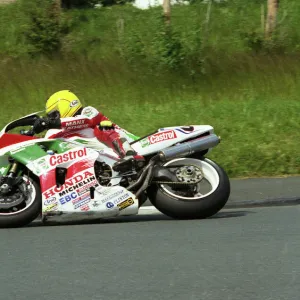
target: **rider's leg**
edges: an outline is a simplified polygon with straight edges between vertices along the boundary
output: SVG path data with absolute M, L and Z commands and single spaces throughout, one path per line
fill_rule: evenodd
M 126 139 L 125 138 L 121 138 L 119 134 L 114 130 L 113 129 L 109 130 L 101 130 L 97 127 L 95 127 L 94 132 L 99 141 L 104 143 L 110 147 L 119 155 L 121 159 L 125 159 L 125 160 L 133 158 L 137 153 L 135 151 L 130 145 Z

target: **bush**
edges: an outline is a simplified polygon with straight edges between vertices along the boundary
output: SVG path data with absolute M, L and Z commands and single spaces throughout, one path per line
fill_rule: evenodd
M 134 2 L 134 0 L 62 0 L 62 7 L 65 8 L 69 9 L 72 8 L 86 8 L 93 7 L 97 4 L 101 4 L 103 6 L 121 5 Z
M 92 7 L 96 4 L 100 2 L 99 0 L 62 0 L 62 7 L 65 8 L 69 9 L 72 8 L 83 8 Z
M 33 54 L 42 53 L 47 55 L 59 51 L 61 47 L 62 38 L 64 34 L 68 33 L 68 28 L 62 17 L 61 9 L 58 5 L 57 1 L 53 0 L 23 0 L 23 11 L 26 15 L 27 20 L 27 24 L 23 26 L 23 33 L 30 47 L 29 53 Z
M 54 13 L 52 9 L 47 8 L 54 1 L 46 0 L 19 0 L 24 2 L 25 15 L 16 3 L 11 5 L 0 7 L 0 56 L 16 56 L 31 53 L 48 53 L 61 52 L 81 54 L 90 59 L 101 60 L 116 60 L 121 56 L 132 65 L 148 65 L 155 70 L 167 67 L 176 68 L 184 66 L 188 74 L 206 73 L 219 61 L 246 54 L 283 53 L 294 53 L 300 50 L 300 33 L 299 28 L 300 2 L 281 0 L 278 15 L 278 21 L 276 30 L 271 41 L 265 41 L 264 32 L 264 27 L 261 20 L 261 4 L 265 4 L 266 15 L 266 0 L 231 0 L 219 2 L 213 1 L 211 7 L 204 0 L 196 0 L 194 4 L 188 5 L 173 5 L 171 11 L 171 28 L 166 30 L 162 15 L 162 6 L 155 7 L 145 10 L 141 10 L 129 5 L 115 5 L 111 7 L 98 9 L 76 9 L 64 10 Z M 79 7 L 83 5 L 92 5 L 96 0 L 87 1 L 79 0 L 72 0 L 72 5 Z M 107 1 L 120 1 L 118 0 L 98 0 L 102 2 Z M 23 35 L 19 34 L 22 27 Z
M 100 3 L 104 6 L 120 5 L 123 5 L 127 3 L 132 3 L 136 0 L 100 0 L 99 3 Z
M 156 58 L 157 58 L 157 62 L 163 65 L 174 69 L 179 67 L 184 59 L 183 47 L 182 47 L 180 35 L 170 26 L 165 25 L 163 17 L 159 17 L 158 23 L 157 30 L 153 38 L 152 44 Z
M 192 24 L 188 32 L 184 32 L 172 23 L 170 25 L 166 25 L 160 9 L 153 9 L 151 17 L 146 21 L 143 20 L 141 13 L 137 12 L 135 16 L 136 23 L 135 24 L 129 20 L 124 20 L 124 31 L 121 35 L 118 48 L 121 55 L 131 64 L 143 62 L 145 64 L 152 66 L 154 70 L 163 69 L 179 69 L 188 65 L 198 66 L 202 58 L 201 49 L 201 34 L 199 26 L 196 22 Z

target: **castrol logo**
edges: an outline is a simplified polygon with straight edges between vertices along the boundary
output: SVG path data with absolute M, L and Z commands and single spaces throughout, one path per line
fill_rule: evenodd
M 148 138 L 151 145 L 152 144 L 153 144 L 167 140 L 173 139 L 178 137 L 177 136 L 174 130 L 168 130 L 170 131 L 161 132 L 163 133 L 158 133 L 153 135 Z
M 71 160 L 84 157 L 87 156 L 87 151 L 85 147 L 84 149 L 82 149 L 74 151 L 70 151 L 66 153 L 62 154 L 56 155 L 51 156 L 49 162 L 51 166 L 56 166 L 56 165 L 68 162 Z

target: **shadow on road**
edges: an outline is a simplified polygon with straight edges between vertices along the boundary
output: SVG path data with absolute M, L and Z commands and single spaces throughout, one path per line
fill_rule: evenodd
M 231 218 L 240 217 L 246 216 L 248 214 L 252 214 L 256 213 L 254 211 L 238 210 L 236 210 L 236 209 L 232 211 L 220 212 L 213 216 L 207 219 L 227 218 Z
M 60 222 L 54 221 L 49 221 L 43 225 L 41 221 L 36 221 L 24 227 L 44 227 L 55 226 L 78 225 L 84 225 L 103 224 L 107 224 L 111 223 L 116 224 L 121 223 L 144 222 L 162 221 L 185 222 L 195 221 L 202 222 L 213 219 L 221 219 L 230 218 L 243 217 L 250 213 L 254 213 L 253 211 L 239 210 L 234 210 L 232 211 L 220 212 L 210 218 L 204 219 L 181 220 L 173 219 L 162 214 L 127 216 L 120 217 L 107 219 L 99 219 L 76 221 L 64 221 Z

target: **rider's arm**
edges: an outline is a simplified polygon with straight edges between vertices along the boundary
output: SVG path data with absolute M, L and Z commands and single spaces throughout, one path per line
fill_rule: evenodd
M 61 118 L 41 118 L 36 121 L 34 125 L 34 129 L 35 133 L 39 133 L 47 129 L 61 129 L 64 131 L 74 131 L 86 128 L 93 128 L 100 124 L 101 122 L 110 120 L 93 107 L 86 107 L 82 110 L 81 114 L 75 117 Z M 111 122 L 112 126 L 114 124 Z
M 90 106 L 89 106 L 87 107 L 86 107 L 82 110 L 81 115 L 79 115 L 75 117 L 68 118 L 64 118 L 60 119 L 61 121 L 61 129 L 69 131 L 70 130 L 78 130 L 86 128 L 93 128 L 98 125 L 103 121 L 108 121 L 110 120 L 96 109 Z

